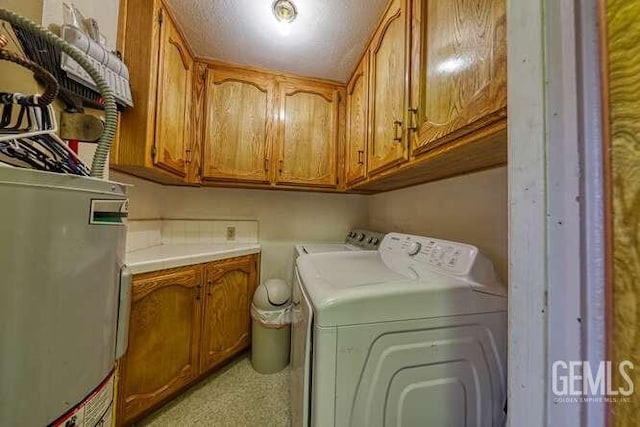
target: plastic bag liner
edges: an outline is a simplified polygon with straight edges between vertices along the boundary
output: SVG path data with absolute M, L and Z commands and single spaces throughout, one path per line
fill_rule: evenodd
M 260 322 L 261 326 L 273 329 L 278 329 L 287 326 L 291 323 L 291 307 L 290 305 L 285 308 L 271 311 L 258 310 L 252 303 L 251 305 L 251 318 Z

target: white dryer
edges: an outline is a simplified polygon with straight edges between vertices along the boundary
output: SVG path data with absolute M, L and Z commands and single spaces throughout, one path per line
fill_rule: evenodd
M 361 229 L 355 229 L 348 232 L 344 242 L 332 243 L 300 243 L 295 246 L 296 254 L 296 258 L 302 255 L 315 253 L 340 252 L 358 250 L 376 250 L 384 237 L 384 234 L 379 232 Z
M 506 393 L 507 300 L 505 287 L 497 281 L 491 261 L 471 245 L 409 235 L 391 233 L 386 235 L 378 250 L 304 255 L 297 259 L 298 270 L 293 291 L 294 314 L 292 333 L 292 410 L 293 426 L 397 426 L 407 427 L 472 426 L 489 427 L 503 425 Z

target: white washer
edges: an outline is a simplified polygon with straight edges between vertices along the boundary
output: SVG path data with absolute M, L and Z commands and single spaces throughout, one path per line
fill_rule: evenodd
M 343 242 L 337 243 L 301 243 L 296 245 L 296 258 L 305 254 L 333 252 L 340 252 L 358 250 L 376 250 L 384 237 L 384 234 L 379 232 L 361 229 L 354 229 L 349 232 Z
M 366 250 L 373 251 L 377 250 L 384 237 L 384 233 L 363 229 L 353 229 L 346 234 L 344 242 L 336 243 L 300 243 L 295 245 L 295 255 L 296 259 L 303 255 L 326 253 L 330 253 L 360 251 Z M 308 396 L 303 390 L 308 389 L 307 384 L 308 378 L 302 378 L 303 373 L 309 371 L 309 366 L 292 371 L 292 378 L 299 377 L 299 381 L 292 381 L 292 386 L 290 390 L 290 398 L 294 415 L 293 420 L 298 419 L 302 420 L 302 411 L 307 412 L 307 404 Z M 290 361 L 298 360 L 302 364 L 309 363 L 309 359 L 303 359 L 300 353 L 305 351 L 306 346 L 300 347 L 303 343 L 298 342 L 298 348 L 293 341 L 293 334 L 290 355 Z M 292 332 L 294 327 L 299 330 L 306 329 L 308 324 L 299 322 L 292 325 Z M 298 272 L 297 266 L 294 260 L 293 277 L 293 283 L 297 283 Z M 298 302 L 294 309 L 294 313 L 305 307 L 300 306 Z M 305 317 L 311 317 L 309 313 L 305 313 Z M 296 336 L 300 336 L 301 332 L 298 332 Z
M 292 426 L 404 426 L 498 426 L 503 424 L 506 387 L 507 301 L 505 288 L 497 280 L 491 262 L 473 246 L 424 237 L 392 233 L 386 235 L 378 250 L 304 255 L 298 258 L 293 291 L 294 314 L 292 333 Z

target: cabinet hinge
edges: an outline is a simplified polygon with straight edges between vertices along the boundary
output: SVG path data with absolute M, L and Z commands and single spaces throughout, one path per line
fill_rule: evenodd
M 162 24 L 164 19 L 164 14 L 162 9 L 160 9 L 158 13 L 158 20 L 159 24 Z

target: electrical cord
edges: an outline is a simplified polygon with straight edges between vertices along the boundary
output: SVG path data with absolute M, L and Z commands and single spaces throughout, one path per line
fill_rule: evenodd
M 59 91 L 59 86 L 57 81 L 53 75 L 36 63 L 21 57 L 0 47 L 0 60 L 6 60 L 17 64 L 32 71 L 37 78 L 45 84 L 45 92 L 41 95 L 25 96 L 16 94 L 12 94 L 0 92 L 0 102 L 5 104 L 14 103 L 29 106 L 44 106 L 48 105 L 56 99 Z

